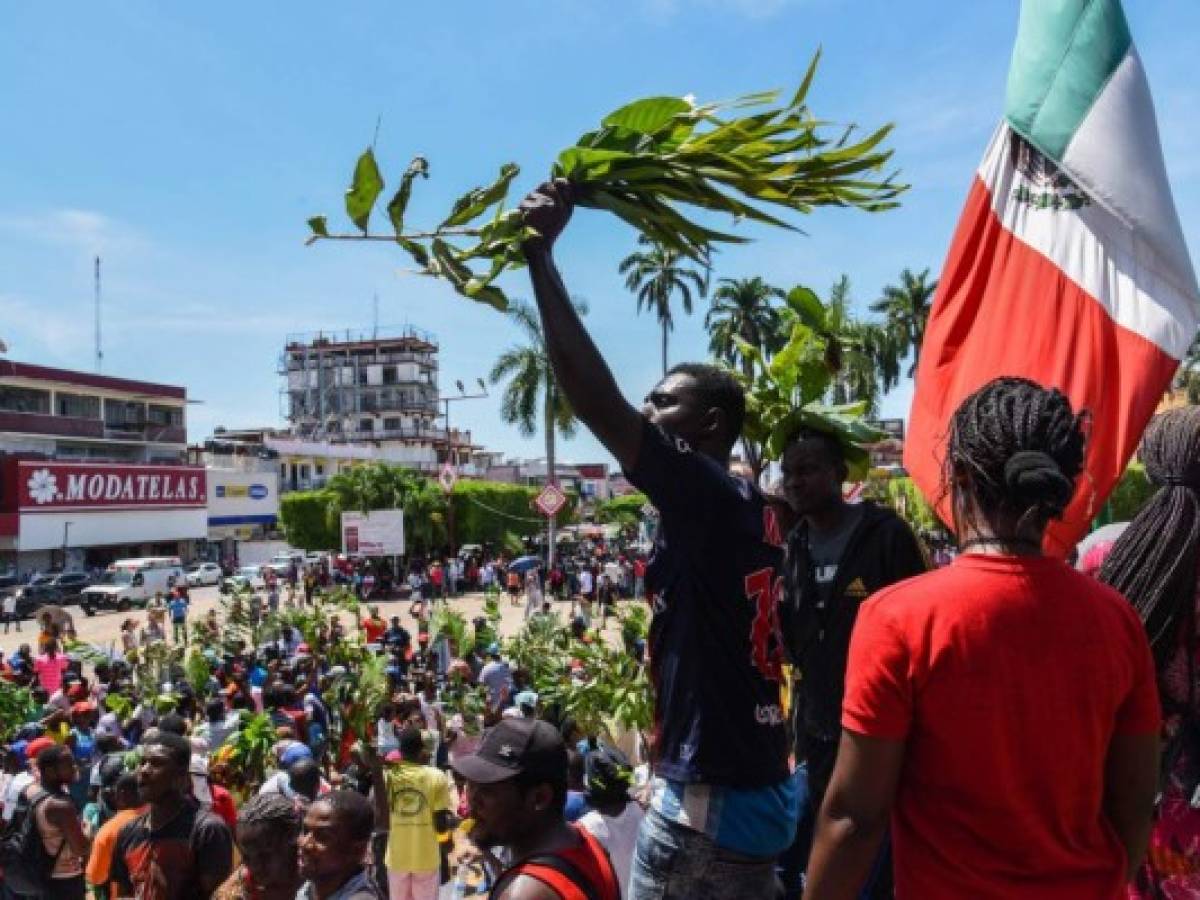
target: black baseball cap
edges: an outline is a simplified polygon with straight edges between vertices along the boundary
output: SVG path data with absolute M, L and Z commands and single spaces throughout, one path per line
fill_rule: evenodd
M 567 776 L 567 749 L 557 729 L 542 720 L 509 718 L 501 721 L 486 732 L 476 754 L 457 758 L 451 767 L 468 781 L 483 784 L 498 783 L 521 775 L 553 781 L 565 781 Z

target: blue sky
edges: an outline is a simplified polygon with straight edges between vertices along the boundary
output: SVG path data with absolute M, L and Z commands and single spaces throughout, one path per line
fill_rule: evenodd
M 517 195 L 536 185 L 556 154 L 616 105 L 649 94 L 694 94 L 702 100 L 795 84 L 818 44 L 825 54 L 811 102 L 817 115 L 839 122 L 896 123 L 896 161 L 913 187 L 900 210 L 882 215 L 822 210 L 801 223 L 808 237 L 754 230 L 758 242 L 720 254 L 717 276 L 760 275 L 783 287 L 805 282 L 823 292 L 844 271 L 862 308 L 905 267 L 939 270 L 972 173 L 999 116 L 1018 7 L 1016 0 L 954 4 L 923 0 L 510 0 L 506 3 L 288 2 L 186 4 L 127 0 L 120 3 L 7 4 L 0 33 L 0 89 L 7 125 L 0 147 L 0 335 L 16 360 L 87 369 L 92 367 L 91 257 L 104 257 L 104 372 L 186 385 L 200 404 L 190 407 L 190 438 L 199 441 L 215 427 L 279 423 L 277 359 L 287 332 L 371 326 L 372 295 L 378 294 L 381 324 L 413 323 L 440 338 L 443 384 L 485 376 L 494 358 L 518 336 L 497 313 L 461 300 L 441 284 L 401 273 L 406 261 L 388 245 L 303 244 L 305 218 L 319 211 L 341 221 L 341 196 L 354 160 L 380 123 L 377 152 L 390 183 L 417 152 L 430 158 L 434 177 L 417 185 L 409 222 L 434 224 L 461 191 L 489 180 L 504 160 L 522 164 Z M 1194 75 L 1200 8 L 1191 0 L 1126 3 L 1156 99 L 1167 161 L 1189 245 L 1200 246 L 1200 91 Z M 636 310 L 615 268 L 634 243 L 632 231 L 607 214 L 581 210 L 560 246 L 559 261 L 570 288 L 591 303 L 590 325 L 630 398 L 640 397 L 659 374 L 657 324 Z M 456 405 L 454 417 L 488 447 L 526 456 L 541 455 L 541 439 L 525 440 L 499 420 L 497 397 Z M 704 358 L 707 346 L 700 309 L 672 335 L 672 360 Z M 560 452 L 578 462 L 607 456 L 583 433 Z M 907 414 L 907 384 L 884 401 L 885 414 Z M 504 283 L 512 296 L 529 296 L 520 274 Z

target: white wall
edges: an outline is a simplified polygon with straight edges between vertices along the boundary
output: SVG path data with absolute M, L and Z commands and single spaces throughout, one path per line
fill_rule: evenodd
M 279 515 L 278 476 L 273 472 L 245 472 L 211 468 L 207 470 L 208 500 L 208 517 L 213 518 L 244 516 Z M 265 496 L 257 497 L 249 496 L 252 488 L 257 493 L 265 492 Z M 218 488 L 223 488 L 225 496 L 218 496 L 223 492 Z
M 21 513 L 19 519 L 17 549 L 21 551 L 55 549 L 64 546 L 64 522 L 71 522 L 68 545 L 85 547 L 207 538 L 207 512 L 205 508 L 192 509 L 100 511 L 90 512 L 79 510 L 60 513 Z

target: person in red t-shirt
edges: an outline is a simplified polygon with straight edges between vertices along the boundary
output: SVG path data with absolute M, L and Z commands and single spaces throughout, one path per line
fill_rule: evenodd
M 369 616 L 362 620 L 361 625 L 368 644 L 376 644 L 381 643 L 384 634 L 387 629 L 387 623 L 380 615 L 378 607 L 373 606 L 369 608 Z
M 1123 597 L 1041 552 L 1045 525 L 1063 514 L 1073 495 L 1085 458 L 1084 422 L 1063 394 L 1023 379 L 1005 378 L 991 382 L 964 401 L 950 424 L 946 471 L 963 555 L 950 566 L 882 590 L 862 606 L 851 642 L 837 763 L 821 810 L 805 894 L 806 900 L 854 897 L 891 818 L 896 898 L 941 898 L 1119 898 L 1146 850 L 1157 783 L 1160 715 L 1152 655 L 1140 621 Z

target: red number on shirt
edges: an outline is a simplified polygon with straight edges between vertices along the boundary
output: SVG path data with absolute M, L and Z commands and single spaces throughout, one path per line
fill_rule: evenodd
M 751 635 L 752 663 L 764 678 L 779 682 L 782 676 L 781 661 L 781 638 L 778 614 L 778 604 L 783 588 L 783 578 L 774 578 L 774 570 L 769 567 L 753 572 L 745 577 L 745 590 L 747 598 L 755 604 L 756 613 L 752 624 Z

